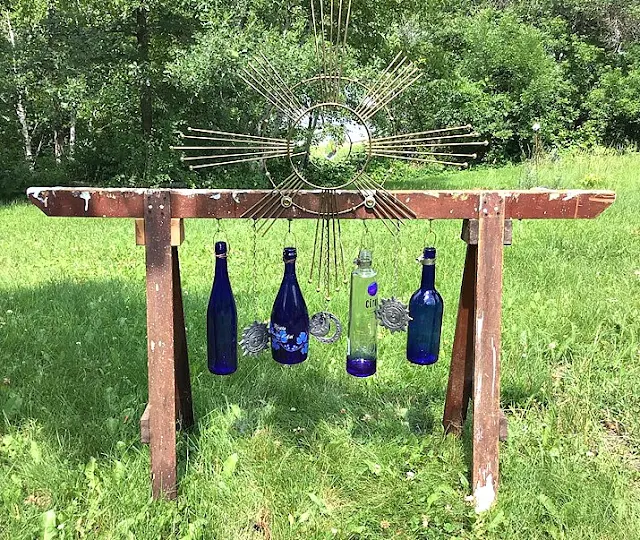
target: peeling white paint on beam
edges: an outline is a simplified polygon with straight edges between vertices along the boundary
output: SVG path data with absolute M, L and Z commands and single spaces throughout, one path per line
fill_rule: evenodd
M 476 513 L 481 513 L 490 509 L 494 502 L 496 495 L 493 480 L 493 474 L 488 474 L 486 478 L 486 482 L 484 486 L 480 485 L 480 481 L 478 481 L 474 492 L 475 504 L 475 509 Z
M 27 196 L 32 197 L 42 203 L 46 208 L 48 204 L 48 195 L 42 196 L 42 192 L 45 191 L 40 188 L 31 187 L 27 189 Z
M 562 200 L 565 201 L 567 201 L 577 197 L 580 195 L 580 191 L 578 190 L 571 190 L 566 193 Z
M 86 191 L 84 191 L 79 194 L 79 197 L 85 201 L 84 207 L 84 211 L 86 212 L 88 211 L 89 203 L 90 199 L 91 201 L 91 196 L 90 192 Z

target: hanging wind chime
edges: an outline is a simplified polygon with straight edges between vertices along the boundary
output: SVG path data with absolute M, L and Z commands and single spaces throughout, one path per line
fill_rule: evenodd
M 267 101 L 267 111 L 257 129 L 259 135 L 189 127 L 182 137 L 185 143 L 173 148 L 182 152 L 182 160 L 195 170 L 259 161 L 273 188 L 241 216 L 253 220 L 254 257 L 258 235 L 265 236 L 286 210 L 292 207 L 317 217 L 309 280 L 329 303 L 334 292 L 347 282 L 341 233 L 340 216 L 364 207 L 383 223 L 396 241 L 404 219 L 416 218 L 414 211 L 384 188 L 384 180 L 376 180 L 367 172 L 371 162 L 387 159 L 436 164 L 466 168 L 470 160 L 478 158 L 474 148 L 488 145 L 488 141 L 480 141 L 470 125 L 465 125 L 404 134 L 394 133 L 394 119 L 388 106 L 422 77 L 418 67 L 399 52 L 374 82 L 360 81 L 346 74 L 347 43 L 351 14 L 351 0 L 332 0 L 328 6 L 323 1 L 311 0 L 310 8 L 318 72 L 292 86 L 262 52 L 244 67 L 240 78 Z M 342 322 L 327 309 L 308 317 L 295 271 L 296 245 L 285 245 L 283 257 L 285 272 L 269 323 L 261 322 L 259 317 L 242 331 L 241 344 L 244 354 L 256 355 L 271 345 L 273 357 L 279 362 L 295 363 L 307 357 L 309 334 L 322 343 L 335 343 L 342 333 Z M 397 298 L 398 250 L 395 250 L 392 297 L 377 302 L 377 282 L 374 290 L 368 284 L 365 299 L 368 329 L 371 316 L 392 332 L 408 330 L 413 342 L 412 310 L 419 314 L 418 305 L 407 306 Z M 359 294 L 358 289 L 376 273 L 372 268 L 371 252 L 361 248 L 351 280 L 351 309 Z M 282 311 L 282 297 L 294 298 L 301 324 L 288 323 Z M 359 196 L 348 208 L 338 208 L 336 192 L 353 188 Z M 309 208 L 303 206 L 298 195 L 308 189 L 319 190 L 318 203 Z M 359 346 L 350 338 L 350 355 L 355 363 Z M 350 311 L 350 328 L 358 324 Z M 425 252 L 423 261 L 432 261 L 431 252 Z M 361 369 L 375 372 L 375 358 L 372 366 Z

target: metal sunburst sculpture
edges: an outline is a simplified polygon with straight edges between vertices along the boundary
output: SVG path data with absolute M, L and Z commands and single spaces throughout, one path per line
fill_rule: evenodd
M 421 77 L 419 68 L 399 52 L 374 82 L 369 84 L 344 75 L 351 10 L 351 0 L 320 0 L 311 0 L 311 13 L 318 73 L 290 87 L 267 57 L 260 54 L 242 70 L 241 78 L 267 101 L 270 109 L 260 131 L 271 136 L 254 135 L 188 127 L 188 134 L 180 134 L 192 144 L 172 148 L 184 152 L 182 159 L 193 170 L 251 162 L 261 162 L 273 189 L 241 216 L 261 221 L 257 231 L 265 235 L 287 208 L 293 207 L 318 216 L 309 282 L 317 281 L 317 291 L 325 290 L 329 300 L 331 287 L 339 288 L 341 268 L 345 277 L 344 255 L 341 241 L 340 216 L 363 205 L 374 213 L 392 234 L 397 234 L 404 219 L 415 218 L 414 212 L 366 172 L 372 160 L 384 158 L 445 165 L 464 168 L 477 156 L 472 147 L 487 146 L 488 141 L 478 141 L 478 134 L 468 125 L 404 134 L 394 134 L 393 118 L 387 106 Z M 408 313 L 405 304 L 394 298 L 382 301 L 379 316 L 382 325 L 391 320 L 390 330 L 406 328 L 406 321 L 398 321 L 398 313 Z M 338 209 L 336 190 L 355 189 L 362 199 L 348 209 Z M 304 208 L 297 201 L 298 192 L 307 189 L 321 190 L 319 208 Z M 320 341 L 333 342 L 326 338 L 328 321 L 337 321 L 331 313 L 321 312 L 316 319 Z M 285 178 L 277 182 L 272 178 L 279 174 Z M 340 332 L 341 326 L 338 320 L 335 331 Z

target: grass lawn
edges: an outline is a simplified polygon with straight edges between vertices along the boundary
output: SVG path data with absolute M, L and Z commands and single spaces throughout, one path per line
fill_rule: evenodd
M 211 284 L 214 220 L 187 221 L 181 258 L 197 429 L 179 438 L 180 480 L 178 502 L 150 500 L 148 447 L 140 444 L 138 422 L 146 401 L 144 249 L 135 245 L 131 220 L 51 219 L 25 203 L 0 207 L 0 539 L 49 538 L 366 539 L 371 538 L 640 539 L 640 206 L 640 155 L 582 155 L 543 164 L 539 171 L 514 166 L 432 176 L 407 168 L 406 187 L 584 187 L 616 189 L 619 200 L 599 220 L 514 222 L 514 243 L 505 252 L 502 403 L 509 417 L 509 441 L 501 445 L 501 483 L 498 506 L 479 517 L 468 502 L 469 440 L 442 436 L 441 420 L 464 252 L 459 222 L 434 222 L 439 250 L 437 285 L 445 300 L 442 359 L 433 367 L 412 366 L 404 358 L 405 335 L 380 333 L 378 374 L 368 380 L 356 380 L 345 373 L 345 339 L 330 347 L 313 341 L 309 360 L 293 369 L 280 367 L 267 356 L 242 359 L 238 373 L 224 379 L 207 373 L 205 357 L 205 311 Z M 259 245 L 256 261 L 252 259 L 250 222 L 226 223 L 226 235 L 231 243 L 230 270 L 241 325 L 268 317 L 281 277 L 282 222 Z M 420 268 L 414 261 L 423 246 L 425 223 L 410 223 L 395 246 L 382 224 L 370 226 L 375 243 L 374 258 L 383 297 L 393 293 L 393 258 L 396 253 L 400 268 L 396 294 L 406 300 L 418 285 Z M 321 296 L 306 283 L 312 247 L 314 222 L 295 223 L 301 281 L 311 313 L 325 307 Z M 361 222 L 342 226 L 348 262 L 355 256 L 362 230 Z M 347 321 L 347 289 L 332 299 L 330 309 Z M 252 295 L 252 266 L 257 265 L 257 294 Z M 388 185 L 401 185 L 397 174 Z

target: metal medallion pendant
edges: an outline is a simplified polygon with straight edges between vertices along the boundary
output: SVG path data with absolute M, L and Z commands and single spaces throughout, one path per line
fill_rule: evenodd
M 379 307 L 376 311 L 376 316 L 382 326 L 393 332 L 406 331 L 410 319 L 407 305 L 403 304 L 400 300 L 392 296 L 390 299 L 382 299 Z
M 339 319 L 331 313 L 322 311 L 313 315 L 310 321 L 310 334 L 314 336 L 319 341 L 323 343 L 330 344 L 334 343 L 342 336 L 342 325 Z M 335 329 L 333 335 L 329 335 L 332 321 Z
M 244 328 L 242 334 L 242 339 L 240 342 L 241 347 L 245 356 L 249 355 L 256 356 L 268 348 L 269 342 L 269 332 L 267 324 L 255 321 L 252 324 Z

